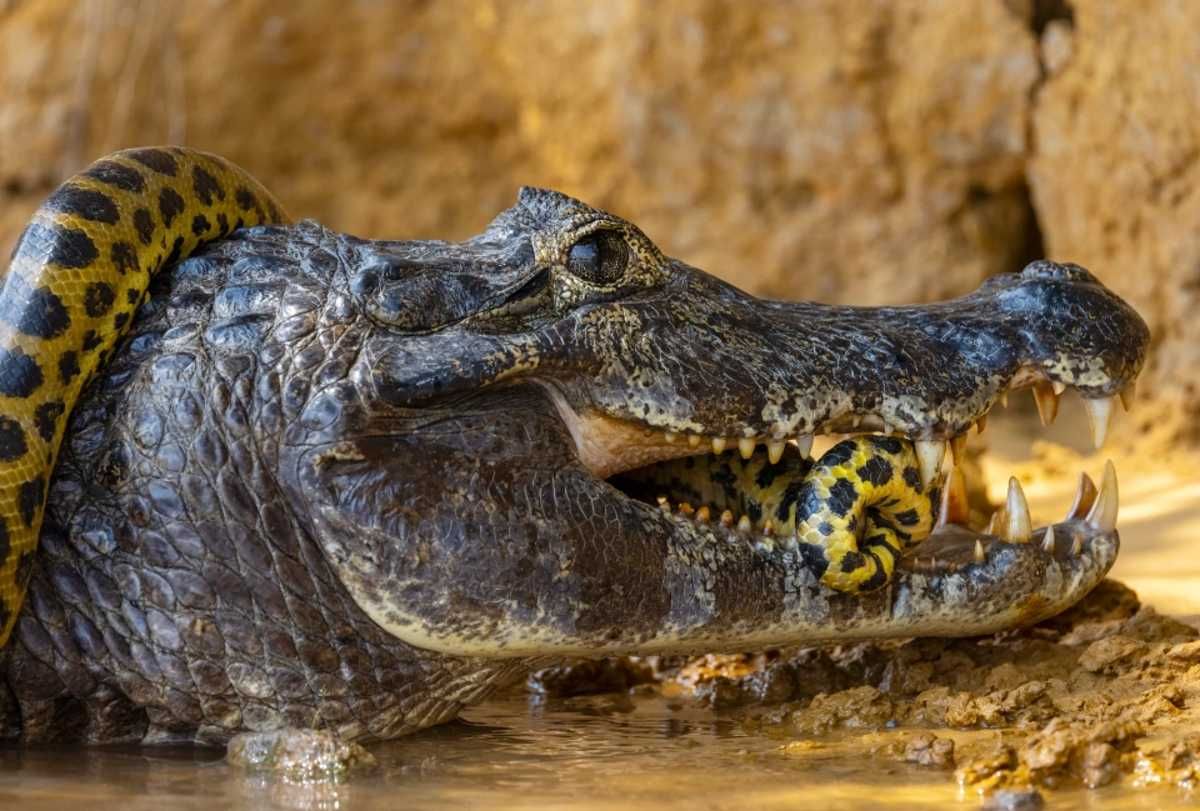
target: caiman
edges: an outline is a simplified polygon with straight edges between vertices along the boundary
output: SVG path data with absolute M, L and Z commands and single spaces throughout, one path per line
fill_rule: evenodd
M 926 306 L 868 308 L 761 300 L 665 254 L 633 224 L 556 192 L 529 187 L 479 235 L 462 242 L 359 240 L 306 220 L 292 225 L 266 190 L 225 159 L 188 149 L 165 147 L 116 152 L 67 181 L 38 210 L 16 246 L 0 297 L 0 740 L 223 744 L 240 731 L 323 729 L 351 742 L 387 739 L 447 720 L 538 664 L 567 656 L 723 651 L 894 637 L 978 635 L 1039 621 L 1075 603 L 1103 578 L 1118 552 L 1116 475 L 1109 465 L 1098 489 L 1086 477 L 1065 520 L 1035 529 L 1017 482 L 988 528 L 966 526 L 960 467 L 945 458 L 1010 390 L 1031 387 L 1044 411 L 1069 387 L 1082 396 L 1101 442 L 1117 395 L 1128 395 L 1145 357 L 1149 331 L 1136 313 L 1081 266 L 1043 261 L 989 279 L 970 296 Z M 809 458 L 814 435 L 845 435 L 817 459 Z

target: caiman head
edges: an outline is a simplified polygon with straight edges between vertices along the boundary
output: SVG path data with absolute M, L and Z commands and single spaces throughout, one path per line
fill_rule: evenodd
M 1065 387 L 1085 397 L 1101 440 L 1114 397 L 1130 388 L 1143 362 L 1149 333 L 1138 315 L 1083 268 L 1043 261 L 991 279 L 966 298 L 924 306 L 868 308 L 760 300 L 663 253 L 633 224 L 555 192 L 526 188 L 480 235 L 461 243 L 335 240 L 336 265 L 316 331 L 279 322 L 274 334 L 292 357 L 281 406 L 296 412 L 283 437 L 281 479 L 359 607 L 395 636 L 422 649 L 477 656 L 728 650 L 802 642 L 893 636 L 978 634 L 1045 618 L 1080 598 L 1105 575 L 1117 552 L 1115 477 L 1109 472 L 1099 496 L 1087 481 L 1067 520 L 1034 530 L 1018 486 L 989 530 L 964 527 L 960 478 L 941 474 L 942 456 L 1014 388 L 1033 387 L 1042 408 L 1053 408 Z M 839 469 L 857 485 L 900 481 L 936 520 L 903 534 L 894 568 L 850 584 L 830 580 L 856 553 L 822 551 L 822 510 L 832 508 L 852 534 L 881 516 L 889 498 L 837 504 Z M 829 464 L 806 460 L 813 434 L 870 434 Z M 242 238 L 269 241 L 272 228 Z M 807 480 L 811 505 L 798 494 Z

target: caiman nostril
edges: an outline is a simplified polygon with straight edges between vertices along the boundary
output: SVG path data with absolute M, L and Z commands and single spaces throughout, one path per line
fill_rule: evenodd
M 1066 281 L 1097 283 L 1097 279 L 1086 269 L 1074 263 L 1058 263 L 1047 260 L 1037 260 L 1028 264 L 1021 272 L 1022 277 L 1028 279 L 1048 279 Z

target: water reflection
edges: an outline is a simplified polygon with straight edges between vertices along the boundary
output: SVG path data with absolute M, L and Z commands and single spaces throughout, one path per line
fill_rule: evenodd
M 73 807 L 77 809 L 244 808 L 274 807 L 307 811 L 389 808 L 584 809 L 884 808 L 975 807 L 978 798 L 960 793 L 949 775 L 901 763 L 881 753 L 898 732 L 857 732 L 785 748 L 791 738 L 747 731 L 734 719 L 652 697 L 605 696 L 529 703 L 519 697 L 495 701 L 467 713 L 465 720 L 372 749 L 379 762 L 378 772 L 342 785 L 293 785 L 235 773 L 212 750 L 60 749 L 0 749 L 0 807 L 30 811 Z M 1144 808 L 1187 807 L 1179 794 L 1111 789 L 1055 795 L 1053 808 Z

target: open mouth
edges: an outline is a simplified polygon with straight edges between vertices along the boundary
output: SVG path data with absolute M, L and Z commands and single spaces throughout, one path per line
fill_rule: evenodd
M 1061 522 L 1035 528 L 1020 482 L 1011 477 L 1005 502 L 986 521 L 971 520 L 963 462 L 967 438 L 965 432 L 948 439 L 908 437 L 873 414 L 843 414 L 824 422 L 820 433 L 839 440 L 818 458 L 811 456 L 815 437 L 730 437 L 668 432 L 593 413 L 580 416 L 559 396 L 553 397 L 574 438 L 581 461 L 625 496 L 662 510 L 684 533 L 704 532 L 733 543 L 748 544 L 765 553 L 796 552 L 830 586 L 840 591 L 869 591 L 886 585 L 894 570 L 938 574 L 984 565 L 1000 546 L 1026 544 L 1062 562 L 1085 554 L 1090 540 L 1114 533 L 1118 508 L 1117 475 L 1109 462 L 1099 487 L 1083 472 L 1072 506 Z M 1009 392 L 1031 389 L 1044 426 L 1054 421 L 1060 399 L 1067 387 L 1033 371 L 1022 371 L 993 402 L 1006 404 Z M 1128 409 L 1134 392 L 1132 384 L 1117 396 L 1083 399 L 1094 446 L 1104 445 L 1117 399 Z M 986 425 L 987 411 L 973 422 L 979 433 Z

